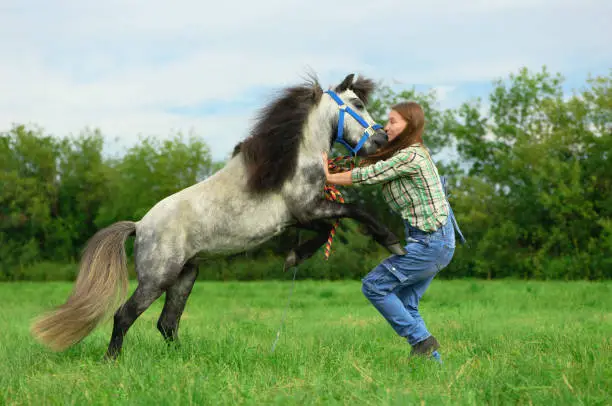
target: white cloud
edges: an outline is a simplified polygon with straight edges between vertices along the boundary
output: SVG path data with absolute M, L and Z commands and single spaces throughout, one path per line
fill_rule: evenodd
M 315 70 L 326 85 L 339 80 L 348 72 L 357 71 L 382 80 L 434 85 L 442 98 L 452 97 L 457 86 L 466 81 L 489 81 L 526 65 L 538 69 L 543 63 L 565 72 L 610 66 L 607 38 L 612 37 L 612 29 L 606 19 L 612 10 L 610 1 L 505 0 L 457 2 L 450 0 L 438 0 L 410 4 L 400 0 L 371 0 L 290 2 L 282 0 L 215 2 L 185 0 L 172 2 L 133 0 L 108 0 L 104 2 L 87 2 L 75 0 L 45 1 L 5 0 L 0 8 L 0 52 L 4 57 L 0 69 L 0 130 L 5 130 L 14 122 L 33 122 L 56 134 L 75 133 L 87 126 L 98 127 L 111 138 L 121 136 L 126 143 L 135 142 L 138 134 L 168 135 L 174 131 L 196 131 L 210 144 L 217 159 L 227 155 L 236 141 L 246 135 L 252 115 L 267 101 L 259 98 L 251 108 L 237 107 L 232 111 L 195 117 L 168 113 L 170 108 L 215 102 L 252 99 L 253 89 L 271 89 L 297 82 L 309 67 Z

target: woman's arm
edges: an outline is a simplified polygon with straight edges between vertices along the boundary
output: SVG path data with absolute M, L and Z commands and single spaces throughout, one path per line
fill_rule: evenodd
M 383 183 L 391 181 L 399 177 L 406 176 L 413 176 L 419 173 L 423 160 L 423 156 L 419 154 L 413 149 L 410 150 L 400 151 L 391 157 L 366 166 L 354 168 L 351 175 L 351 178 L 353 186 L 371 185 Z
M 323 163 L 325 170 L 327 182 L 331 184 L 357 186 L 377 184 L 390 181 L 401 176 L 413 176 L 420 171 L 421 164 L 424 157 L 413 150 L 408 152 L 401 152 L 392 157 L 364 167 L 357 167 L 350 171 L 332 174 L 329 174 L 328 165 L 327 154 L 323 152 Z
M 348 172 L 344 172 L 332 174 L 327 174 L 327 183 L 331 184 L 340 185 L 352 185 L 351 171 L 346 171 Z

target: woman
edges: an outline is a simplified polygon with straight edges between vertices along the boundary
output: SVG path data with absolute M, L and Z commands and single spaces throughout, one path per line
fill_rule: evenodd
M 412 347 L 411 355 L 431 355 L 440 360 L 438 352 L 439 344 L 435 337 L 429 332 L 418 310 L 419 301 L 437 273 L 449 264 L 454 254 L 455 242 L 451 208 L 447 201 L 443 185 L 437 169 L 423 143 L 424 113 L 420 105 L 413 102 L 403 102 L 392 107 L 385 128 L 389 138 L 389 143 L 362 161 L 358 167 L 350 171 L 330 174 L 327 168 L 327 154 L 322 154 L 328 184 L 361 186 L 365 185 L 382 184 L 382 193 L 387 204 L 403 218 L 407 240 L 406 249 L 408 253 L 402 256 L 393 255 L 385 259 L 362 280 L 362 292 L 388 322 L 398 335 L 405 338 Z

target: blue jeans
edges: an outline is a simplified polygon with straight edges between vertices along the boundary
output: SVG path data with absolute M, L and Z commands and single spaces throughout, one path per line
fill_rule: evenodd
M 387 258 L 362 279 L 362 292 L 388 322 L 398 335 L 406 338 L 409 344 L 413 345 L 431 336 L 418 310 L 419 301 L 435 276 L 450 263 L 455 251 L 455 235 L 452 221 L 450 216 L 447 223 L 436 231 L 431 233 L 426 233 L 410 226 L 405 222 L 405 231 L 408 242 L 405 247 L 408 253 L 404 255 L 393 255 Z

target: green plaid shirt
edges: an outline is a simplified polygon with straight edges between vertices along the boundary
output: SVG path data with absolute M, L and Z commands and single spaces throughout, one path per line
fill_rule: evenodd
M 385 200 L 392 210 L 400 214 L 410 225 L 426 232 L 434 231 L 447 222 L 449 211 L 438 171 L 427 150 L 420 144 L 414 144 L 406 148 L 399 150 L 391 157 L 368 166 L 353 168 L 351 177 L 354 185 L 370 185 L 382 183 L 382 193 Z

